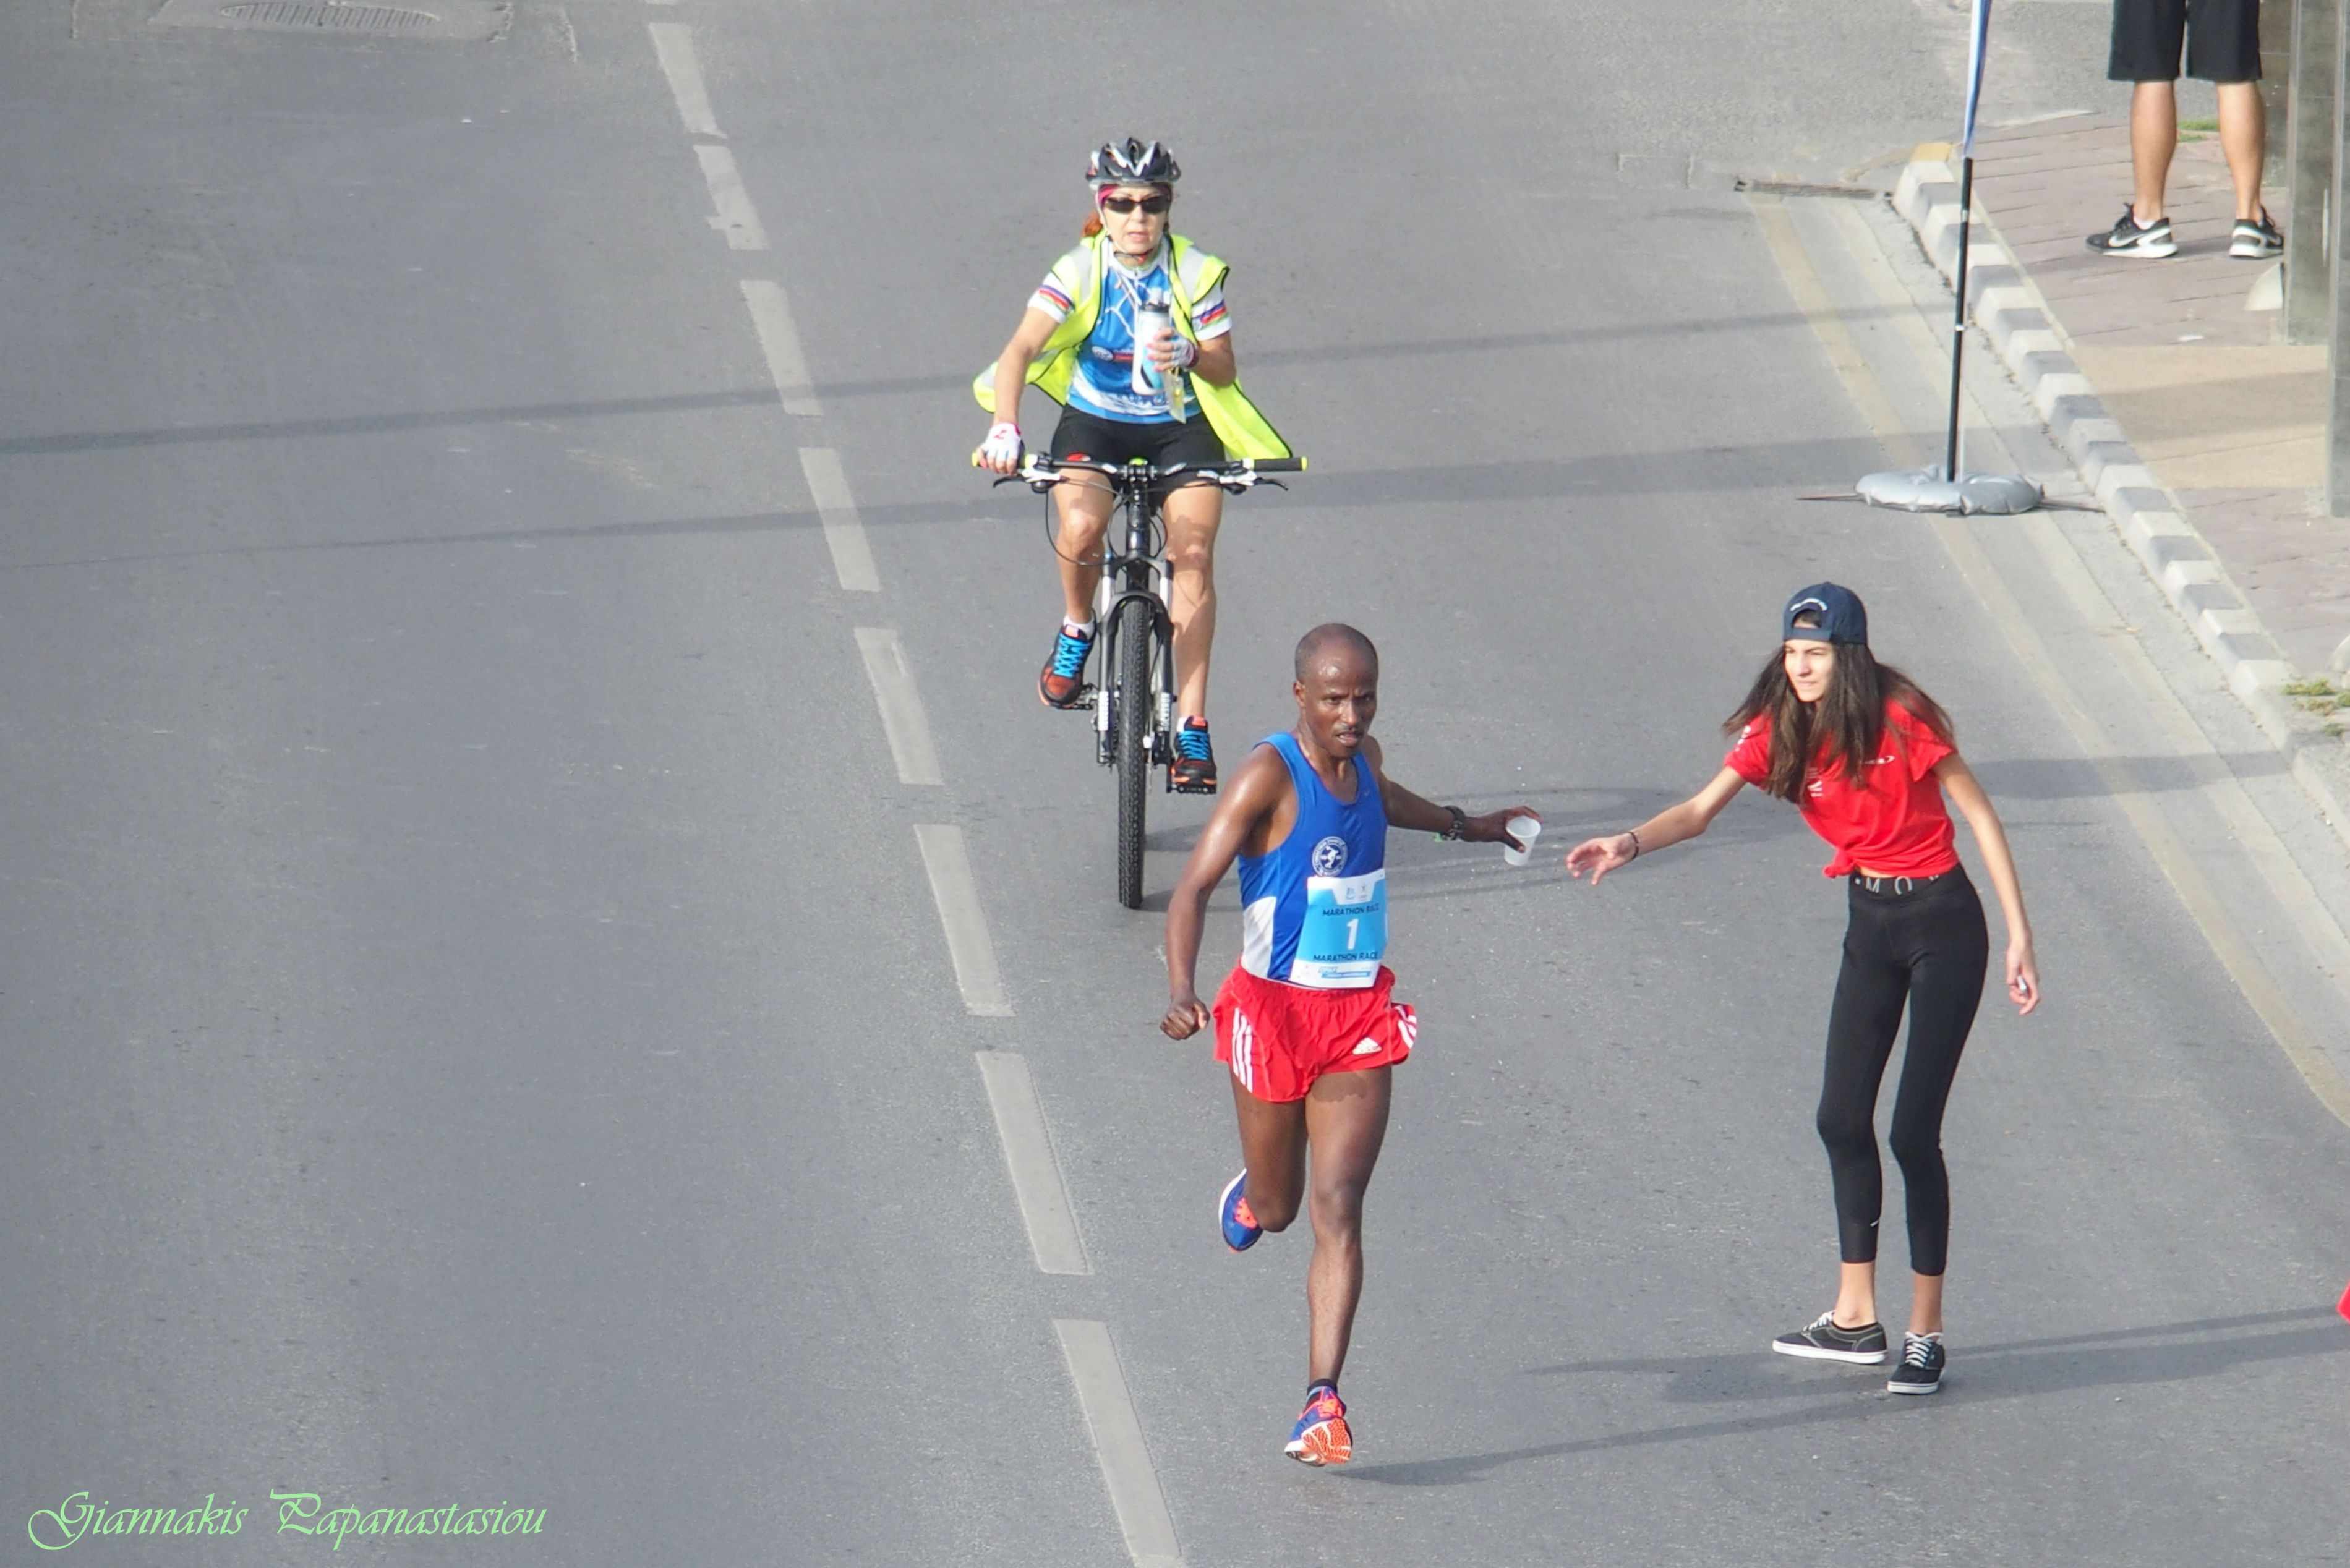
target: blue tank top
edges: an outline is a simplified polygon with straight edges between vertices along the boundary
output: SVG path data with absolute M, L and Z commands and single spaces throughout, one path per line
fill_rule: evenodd
M 1354 989 L 1372 986 L 1380 970 L 1386 938 L 1384 847 L 1387 822 L 1378 784 L 1357 759 L 1356 799 L 1345 804 L 1330 794 L 1289 732 L 1280 732 L 1260 742 L 1275 750 L 1287 768 L 1296 799 L 1296 821 L 1281 844 L 1263 856 L 1238 857 L 1243 919 L 1243 969 L 1273 981 L 1317 989 Z

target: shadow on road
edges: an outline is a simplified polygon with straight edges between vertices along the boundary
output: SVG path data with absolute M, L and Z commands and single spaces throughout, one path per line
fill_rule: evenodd
M 1940 1401 L 1977 1401 L 2043 1396 L 2078 1389 L 2178 1382 L 2220 1375 L 2247 1365 L 2350 1352 L 2350 1335 L 2329 1307 L 2323 1306 L 1960 1348 Z M 1761 1352 L 1725 1357 L 1675 1356 L 1557 1365 L 1529 1369 L 1528 1376 L 1654 1374 L 1670 1379 L 1662 1396 L 1667 1402 L 1709 1405 L 1832 1396 L 1835 1402 L 1451 1458 L 1356 1467 L 1336 1473 L 1341 1480 L 1404 1486 L 1444 1486 L 1473 1481 L 1504 1466 L 1540 1459 L 1864 1418 L 1849 1368 L 1831 1373 Z M 1870 1382 L 1876 1402 L 1904 1403 Z
M 777 405 L 783 400 L 776 389 L 754 388 L 591 400 L 569 400 L 461 409 L 255 421 L 108 431 L 74 432 L 0 439 L 0 456 L 74 453 L 244 441 L 372 434 L 466 428 L 488 424 L 705 411 L 718 409 Z M 1312 365 L 1554 348 L 1588 342 L 1667 337 L 1700 337 L 1729 330 L 1809 330 L 1809 319 L 1796 312 L 1737 317 L 1628 323 L 1591 328 L 1304 348 L 1252 350 L 1252 366 Z M 959 392 L 970 384 L 968 375 L 949 374 L 825 382 L 806 389 L 827 400 L 862 397 Z M 1891 306 L 1844 311 L 1847 320 L 1896 316 Z

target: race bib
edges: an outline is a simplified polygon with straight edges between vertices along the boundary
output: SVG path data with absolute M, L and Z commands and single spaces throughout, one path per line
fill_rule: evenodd
M 1289 978 L 1290 983 L 1326 989 L 1356 989 L 1372 986 L 1378 979 L 1386 944 L 1385 875 L 1383 869 L 1355 877 L 1309 877 L 1305 883 L 1305 909 Z

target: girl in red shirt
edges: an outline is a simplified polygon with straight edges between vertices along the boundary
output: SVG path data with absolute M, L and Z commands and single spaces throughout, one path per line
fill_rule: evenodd
M 1956 853 L 1944 792 L 1967 819 L 2001 904 L 2008 936 L 2004 970 L 2008 993 L 2023 1014 L 2041 1000 L 2031 935 L 2009 847 L 1995 809 L 1956 749 L 1949 715 L 1907 676 L 1875 660 L 1868 648 L 1865 606 L 1848 588 L 1823 583 L 1797 592 L 1783 612 L 1783 646 L 1725 727 L 1737 736 L 1718 774 L 1700 793 L 1627 832 L 1586 840 L 1565 857 L 1571 875 L 1599 879 L 1646 852 L 1697 836 L 1747 784 L 1797 805 L 1806 821 L 1835 851 L 1825 874 L 1849 877 L 1850 917 L 1829 1024 L 1817 1127 L 1830 1158 L 1843 1262 L 1835 1308 L 1773 1343 L 1784 1355 L 1872 1365 L 1887 1360 L 1889 1345 L 1875 1307 L 1875 1256 L 1883 1184 L 1873 1129 L 1874 1107 L 1906 1003 L 1911 1028 L 1887 1141 L 1903 1172 L 1915 1291 L 1901 1362 L 1887 1386 L 1902 1395 L 1937 1392 L 1945 1363 L 1941 1314 L 1950 1200 L 1939 1136 L 1948 1095 L 1982 992 L 1989 938 L 1981 901 Z

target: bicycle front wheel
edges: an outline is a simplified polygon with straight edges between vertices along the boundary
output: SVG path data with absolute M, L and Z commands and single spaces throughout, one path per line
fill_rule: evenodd
M 1119 902 L 1129 910 L 1141 909 L 1147 786 L 1150 769 L 1151 697 L 1150 665 L 1154 631 L 1151 607 L 1146 600 L 1131 597 L 1118 607 L 1114 634 L 1118 662 L 1115 717 L 1117 725 L 1118 875 Z

